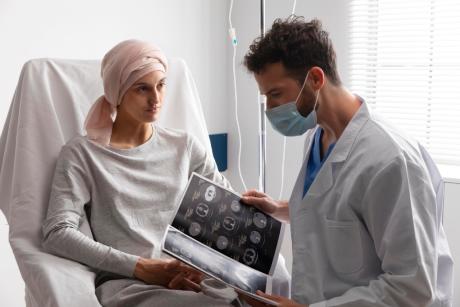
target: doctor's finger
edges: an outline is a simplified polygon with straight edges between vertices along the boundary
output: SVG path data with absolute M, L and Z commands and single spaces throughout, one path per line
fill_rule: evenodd
M 273 206 L 270 201 L 266 198 L 252 197 L 248 196 L 243 198 L 243 202 L 249 205 L 251 205 L 257 208 L 262 211 L 266 212 L 267 213 L 271 213 L 274 211 L 272 207 L 274 207 Z
M 276 295 L 271 295 L 266 293 L 259 290 L 257 290 L 256 294 L 260 296 L 264 297 L 273 301 L 277 302 L 281 301 L 284 297 Z
M 251 189 L 242 194 L 242 196 L 246 197 L 247 196 L 263 198 L 261 197 L 267 197 L 267 194 L 266 194 L 255 189 Z
M 239 293 L 239 295 L 240 299 L 245 301 L 248 304 L 253 307 L 263 307 L 270 306 L 258 300 L 256 300 L 256 299 L 241 293 Z

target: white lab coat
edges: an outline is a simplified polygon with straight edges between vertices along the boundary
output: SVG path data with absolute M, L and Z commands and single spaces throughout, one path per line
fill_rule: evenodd
M 306 168 L 314 131 L 310 131 L 307 137 L 307 154 L 294 188 L 289 204 L 293 250 L 293 263 L 292 298 L 298 302 L 318 306 L 351 306 L 355 307 L 374 306 L 451 306 L 453 264 L 442 223 L 442 198 L 443 184 L 435 165 L 424 150 L 415 142 L 411 142 L 398 131 L 369 112 L 367 105 L 363 102 L 360 108 L 346 128 L 303 199 L 302 194 Z

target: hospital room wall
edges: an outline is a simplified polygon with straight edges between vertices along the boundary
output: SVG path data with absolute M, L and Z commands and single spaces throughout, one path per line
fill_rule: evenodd
M 238 111 L 243 136 L 242 141 L 242 154 L 241 169 L 248 188 L 257 187 L 258 183 L 258 133 L 258 123 L 257 86 L 254 80 L 245 70 L 242 64 L 243 57 L 253 39 L 259 35 L 259 1 L 235 1 L 234 10 L 234 25 L 236 29 L 239 42 L 236 61 L 237 65 L 237 83 L 239 92 Z M 310 18 L 317 17 L 322 21 L 325 28 L 329 31 L 337 53 L 337 62 L 340 74 L 345 85 L 349 83 L 349 77 L 347 69 L 349 57 L 348 48 L 349 34 L 348 1 L 330 0 L 321 1 L 297 1 L 296 13 Z M 451 250 L 455 261 L 460 263 L 460 241 L 456 238 L 456 234 L 460 233 L 460 225 L 457 221 L 460 217 L 460 186 L 459 182 L 450 181 L 446 183 L 445 200 L 444 227 L 448 237 Z M 274 197 L 278 197 L 281 184 L 281 163 L 283 138 L 279 134 L 275 133 L 267 121 L 267 192 Z M 287 146 L 283 195 L 284 199 L 288 198 L 290 194 L 302 162 L 304 146 L 304 139 L 300 137 L 287 139 Z M 229 170 L 226 174 L 231 180 L 234 187 L 239 190 L 243 190 L 237 171 L 237 155 L 238 141 L 234 116 L 233 106 L 229 113 L 232 117 L 229 121 L 230 138 L 229 143 Z M 293 1 L 279 0 L 266 1 L 266 28 L 269 29 L 275 17 L 286 17 L 291 13 Z M 291 267 L 291 241 L 288 232 L 283 243 L 282 251 L 287 260 L 289 271 Z M 460 282 L 460 265 L 456 265 L 454 274 L 458 285 Z M 453 306 L 460 306 L 460 291 L 456 291 Z M 233 86 L 230 79 L 228 88 Z M 233 68 L 229 59 L 229 69 Z M 233 49 L 229 48 L 230 54 Z
M 0 128 L 4 124 L 22 65 L 31 58 L 52 57 L 75 59 L 100 59 L 108 49 L 120 41 L 129 38 L 144 39 L 155 43 L 161 47 L 169 57 L 184 57 L 193 75 L 200 94 L 207 123 L 210 133 L 226 132 L 227 122 L 225 103 L 227 72 L 226 68 L 227 16 L 228 2 L 211 0 L 161 0 L 140 0 L 136 1 L 108 0 L 98 1 L 82 0 L 75 2 L 52 0 L 36 1 L 14 0 L 1 0 L 0 5 L 0 39 L 1 43 L 0 72 Z M 24 306 L 24 287 L 8 242 L 8 227 L 2 214 L 0 213 L 0 277 L 0 306 Z

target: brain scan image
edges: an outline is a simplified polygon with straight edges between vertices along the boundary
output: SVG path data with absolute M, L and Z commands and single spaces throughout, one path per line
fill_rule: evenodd
M 188 230 L 189 230 L 190 235 L 194 236 L 194 237 L 199 235 L 201 232 L 201 225 L 195 222 L 192 222 L 190 225 Z
M 199 187 L 199 191 L 200 195 L 202 201 L 209 204 L 211 203 L 213 204 L 217 204 L 221 201 L 224 194 L 220 188 L 215 186 L 215 185 L 204 183 Z
M 255 244 L 259 244 L 261 240 L 261 236 L 259 232 L 255 231 L 252 231 L 250 234 L 250 241 Z
M 239 213 L 242 209 L 241 210 L 241 205 L 238 201 L 234 200 L 233 202 L 232 200 L 231 207 L 230 205 L 232 212 L 237 213 Z
M 263 213 L 257 212 L 254 214 L 253 221 L 254 223 L 256 227 L 257 227 L 260 229 L 264 229 L 267 225 L 267 218 Z
M 219 236 L 216 242 L 216 245 L 218 249 L 223 250 L 227 248 L 229 243 L 227 237 L 223 236 Z
M 251 265 L 255 263 L 257 259 L 257 254 L 255 250 L 251 248 L 249 248 L 245 250 L 243 257 L 243 261 L 244 261 L 246 265 Z
M 200 249 L 209 249 L 215 253 L 235 260 L 244 267 L 248 266 L 265 274 L 270 272 L 273 261 L 279 241 L 279 236 L 282 224 L 253 206 L 248 206 L 241 200 L 241 196 L 231 190 L 200 176 L 195 174 L 190 180 L 187 188 L 175 217 L 170 227 L 184 234 L 188 240 L 199 242 Z M 206 260 L 198 253 L 193 252 L 194 261 L 200 261 L 208 267 L 217 260 L 213 256 Z M 220 264 L 214 263 L 212 264 L 232 276 L 236 274 L 234 268 L 224 268 Z M 187 245 L 177 242 L 173 244 L 182 250 Z M 252 275 L 248 280 L 257 280 Z M 216 277 L 220 272 L 216 268 Z M 252 283 L 246 283 L 252 287 Z
M 209 186 L 208 186 L 205 192 L 204 196 L 206 201 L 211 202 L 216 198 L 216 190 L 215 186 L 211 185 Z
M 208 216 L 210 210 L 208 205 L 204 203 L 199 203 L 196 208 L 195 211 L 197 215 L 203 218 Z
M 231 231 L 235 229 L 236 223 L 235 219 L 232 217 L 226 216 L 228 217 L 225 217 L 223 222 L 223 226 L 226 230 Z

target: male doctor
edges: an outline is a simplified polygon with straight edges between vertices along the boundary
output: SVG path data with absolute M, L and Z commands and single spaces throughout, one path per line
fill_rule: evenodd
M 307 22 L 301 17 L 277 20 L 265 36 L 254 41 L 245 57 L 245 65 L 254 75 L 260 90 L 268 98 L 266 115 L 275 130 L 286 136 L 307 135 L 307 153 L 289 201 L 274 200 L 264 193 L 252 189 L 243 195 L 244 201 L 291 225 L 293 249 L 292 285 L 292 299 L 259 293 L 283 306 L 351 306 L 355 307 L 374 306 L 451 306 L 453 265 L 442 224 L 442 197 L 443 185 L 436 167 L 424 149 L 372 113 L 364 99 L 348 91 L 342 84 L 336 68 L 336 57 L 331 41 L 318 20 Z M 250 301 L 255 306 L 260 303 Z

